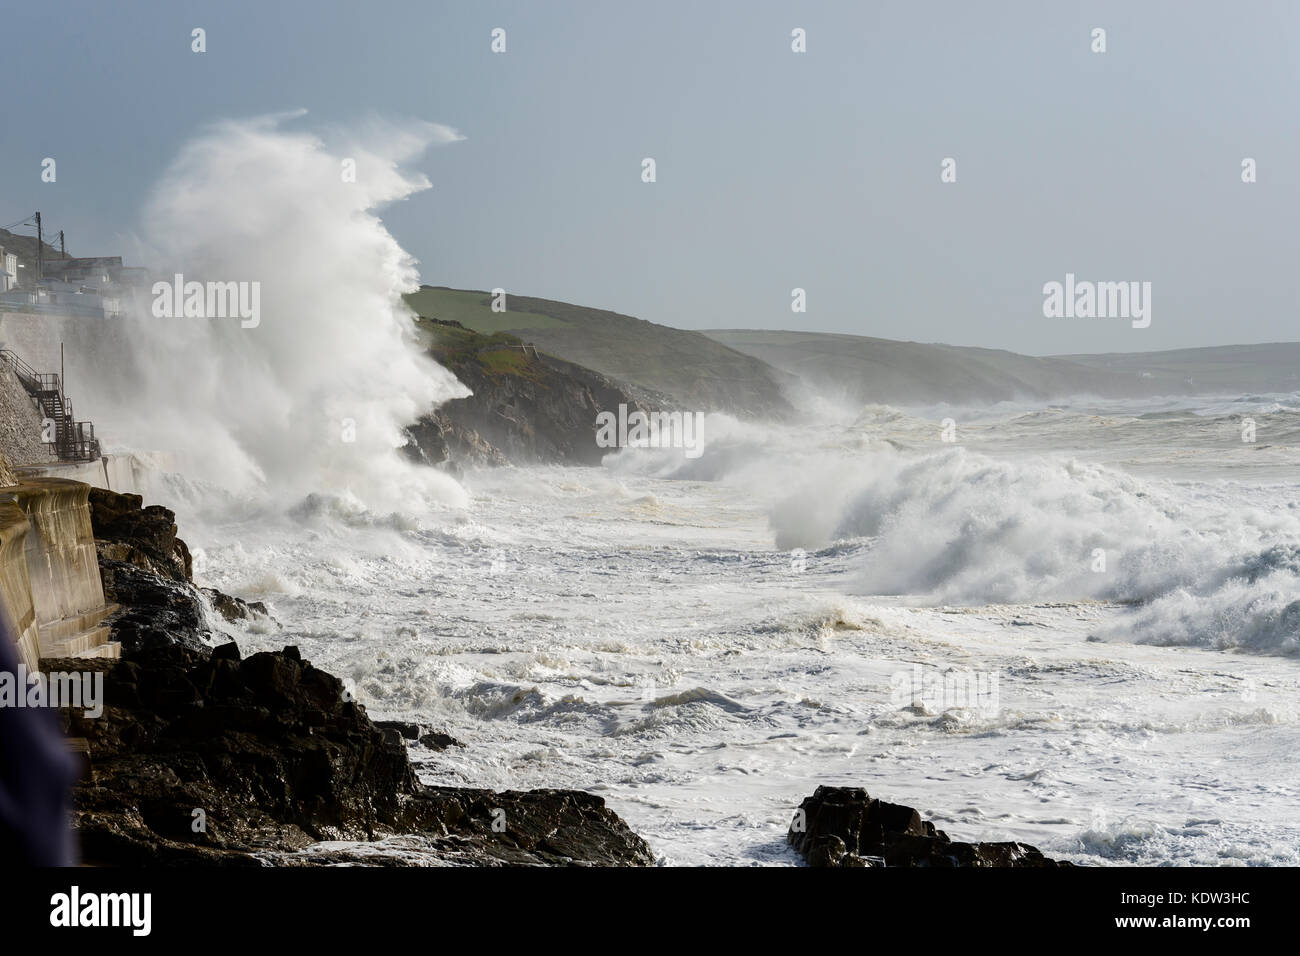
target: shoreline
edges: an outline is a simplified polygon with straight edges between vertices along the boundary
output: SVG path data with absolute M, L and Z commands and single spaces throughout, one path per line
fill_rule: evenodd
M 341 680 L 305 661 L 295 646 L 243 656 L 234 640 L 213 646 L 203 600 L 229 620 L 267 618 L 266 606 L 193 585 L 189 552 L 167 508 L 143 505 L 140 497 L 97 490 L 91 496 L 92 524 L 106 595 L 122 607 L 106 621 L 124 650 L 121 660 L 46 659 L 48 668 L 93 670 L 104 675 L 104 714 L 96 720 L 64 709 L 65 731 L 84 743 L 83 775 L 74 792 L 76 829 L 86 862 L 98 865 L 306 866 L 328 864 L 526 866 L 650 866 L 658 862 L 652 848 L 596 795 L 582 790 L 546 788 L 525 791 L 425 785 L 419 781 L 407 750 L 412 741 L 434 753 L 465 745 L 439 730 L 402 721 L 373 721 Z M 795 836 L 804 807 L 824 808 L 829 792 L 866 793 L 822 786 L 796 813 L 789 840 L 811 865 L 996 866 L 1055 865 L 1035 849 L 1019 844 L 955 844 L 909 808 L 896 808 L 911 822 L 867 840 L 869 811 L 816 814 L 806 844 Z

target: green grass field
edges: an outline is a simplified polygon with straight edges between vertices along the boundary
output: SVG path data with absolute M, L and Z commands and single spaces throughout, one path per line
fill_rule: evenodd
M 503 331 L 511 331 L 534 328 L 566 328 L 569 324 L 564 320 L 536 313 L 511 311 L 495 312 L 491 311 L 491 296 L 489 292 L 423 288 L 404 297 L 409 307 L 419 315 L 445 320 L 456 321 L 468 328 L 485 335 Z M 507 295 L 506 304 L 509 309 L 510 299 Z
M 486 337 L 509 332 L 546 353 L 600 373 L 618 382 L 665 395 L 687 408 L 761 416 L 786 414 L 790 407 L 777 385 L 776 372 L 759 360 L 729 348 L 695 331 L 672 328 L 618 313 L 551 300 L 517 295 L 506 296 L 507 312 L 492 313 L 490 292 L 425 287 L 405 297 L 408 305 L 420 316 L 458 323 Z M 486 358 L 480 363 L 494 374 L 510 373 L 516 360 L 503 354 Z M 445 332 L 440 338 L 445 347 L 455 344 Z M 484 342 L 473 345 L 480 352 L 496 343 Z

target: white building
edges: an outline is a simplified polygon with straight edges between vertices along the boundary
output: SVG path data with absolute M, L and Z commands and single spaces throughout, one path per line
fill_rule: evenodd
M 15 288 L 18 281 L 18 264 L 16 254 L 6 253 L 0 246 L 0 293 L 7 292 Z

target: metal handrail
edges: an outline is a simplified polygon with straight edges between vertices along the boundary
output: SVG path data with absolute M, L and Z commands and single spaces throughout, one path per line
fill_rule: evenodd
M 19 357 L 12 349 L 0 349 L 0 356 L 4 357 L 9 362 L 20 379 L 24 379 L 40 383 L 43 376 L 36 371 Z
M 54 440 L 47 443 L 50 453 L 62 461 L 79 461 L 96 460 L 101 456 L 100 445 L 94 434 L 93 423 L 76 421 L 71 403 L 62 392 L 60 377 L 57 373 L 40 373 L 25 362 L 11 349 L 0 349 L 0 357 L 9 362 L 21 384 L 36 401 L 47 418 L 53 419 L 56 425 Z

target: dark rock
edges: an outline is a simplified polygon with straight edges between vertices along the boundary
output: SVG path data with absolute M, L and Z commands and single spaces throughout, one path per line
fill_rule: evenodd
M 179 644 L 201 653 L 206 652 L 210 635 L 201 599 L 193 586 L 135 564 L 108 559 L 101 550 L 99 558 L 101 578 L 106 599 L 122 606 L 106 620 L 111 629 L 111 639 L 121 642 L 124 655 L 129 656 L 145 649 L 174 644 Z
M 143 507 L 140 495 L 122 494 L 99 488 L 91 488 L 88 497 L 92 529 L 101 558 L 128 563 L 179 582 L 188 583 L 192 582 L 192 559 L 186 543 L 178 538 L 174 512 L 161 506 Z
M 871 798 L 863 788 L 819 786 L 812 797 L 804 799 L 786 840 L 802 855 L 810 866 L 977 867 L 1052 867 L 1072 865 L 1066 862 L 1050 860 L 1034 847 L 1018 843 L 955 843 L 928 821 L 923 821 L 916 809 Z
M 465 744 L 451 736 L 440 732 L 430 732 L 420 736 L 419 741 L 422 745 L 430 749 L 441 752 L 451 746 L 464 748 Z
M 442 409 L 437 409 L 424 416 L 414 425 L 407 429 L 408 444 L 402 450 L 410 458 L 419 463 L 437 466 L 457 477 L 461 476 L 466 466 L 500 466 L 510 464 L 505 454 L 482 436 L 476 430 L 450 418 Z
M 111 626 L 111 639 L 120 642 L 125 656 L 154 647 L 178 644 L 206 654 L 211 636 L 203 603 L 204 596 L 228 622 L 268 614 L 262 602 L 248 603 L 214 589 L 204 589 L 202 597 L 192 584 L 192 562 L 188 548 L 178 536 L 173 512 L 160 506 L 142 507 L 141 496 L 91 488 L 88 499 L 105 599 L 122 607 L 105 621 Z
M 347 694 L 341 681 L 289 652 L 260 653 L 241 660 L 227 645 L 205 654 L 175 643 L 142 648 L 128 660 L 77 660 L 74 667 L 105 670 L 105 708 L 99 719 L 64 711 L 68 734 L 86 739 L 94 770 L 75 790 L 75 824 L 86 863 L 116 865 L 173 864 L 244 865 L 267 859 L 290 865 L 331 861 L 331 852 L 300 856 L 297 852 L 320 840 L 369 841 L 396 834 L 416 834 L 440 862 L 491 865 L 647 865 L 654 861 L 649 849 L 597 796 L 575 791 L 502 792 L 421 786 L 407 759 L 403 734 L 377 726 Z
M 596 420 L 601 411 L 616 412 L 621 403 L 631 412 L 674 407 L 667 396 L 618 384 L 590 369 L 541 352 L 508 333 L 481 335 L 454 324 L 423 318 L 435 341 L 431 354 L 474 392 L 470 397 L 448 401 L 409 427 L 406 454 L 417 461 L 451 467 L 536 463 L 596 465 L 613 449 L 598 447 Z
M 461 747 L 465 746 L 462 742 L 447 734 L 435 731 L 429 731 L 426 727 L 412 722 L 392 720 L 374 721 L 376 725 L 394 740 L 406 744 L 412 741 L 417 741 L 425 747 L 438 752 L 443 751 L 452 746 Z
M 400 738 L 411 740 L 417 740 L 423 730 L 419 724 L 409 722 L 392 720 L 375 721 L 375 726 L 396 732 Z
M 264 617 L 270 617 L 269 612 L 263 602 L 247 602 L 242 599 L 224 593 L 215 588 L 204 587 L 199 589 L 208 599 L 214 609 L 228 622 L 252 619 L 259 616 Z
M 346 851 L 297 853 L 322 840 L 369 841 L 397 834 L 417 834 L 439 862 L 488 865 L 519 864 L 647 865 L 654 862 L 649 849 L 598 797 L 575 791 L 511 793 L 423 787 L 407 759 L 406 742 L 424 733 L 416 724 L 374 725 L 337 678 L 304 662 L 296 646 L 243 658 L 233 641 L 212 650 L 202 597 L 190 582 L 190 560 L 167 509 L 140 507 L 140 498 L 92 489 L 92 513 L 105 596 L 122 607 L 107 620 L 124 651 L 121 660 L 48 661 L 49 669 L 105 671 L 105 712 L 95 720 L 67 710 L 62 715 L 68 735 L 84 739 L 91 771 L 75 788 L 75 824 L 86 863 L 114 865 L 177 864 L 250 865 L 270 860 L 289 865 L 338 861 L 391 862 L 398 856 L 354 858 Z
M 824 867 L 839 866 L 847 851 L 844 841 L 833 835 L 828 835 L 811 846 L 806 856 L 809 865 L 815 867 Z

